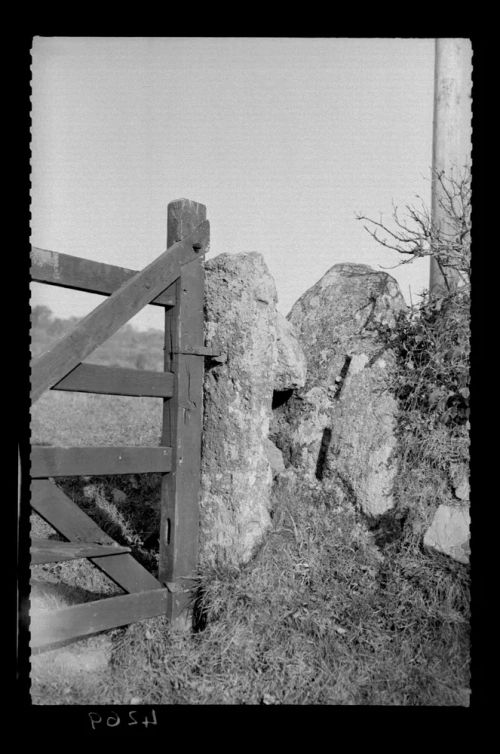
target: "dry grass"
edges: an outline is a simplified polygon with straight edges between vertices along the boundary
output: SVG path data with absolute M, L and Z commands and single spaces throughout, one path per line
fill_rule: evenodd
M 130 704 L 195 704 L 469 705 L 469 623 L 468 568 L 442 557 L 428 555 L 420 549 L 421 537 L 412 524 L 393 528 L 395 533 L 370 532 L 352 509 L 334 507 L 329 499 L 297 484 L 277 489 L 272 531 L 252 562 L 240 570 L 216 570 L 201 574 L 194 614 L 196 631 L 190 634 L 175 633 L 161 617 L 109 633 L 112 638 L 112 662 L 107 670 L 83 669 L 57 674 L 41 664 L 32 676 L 32 697 L 35 704 Z M 60 480 L 64 489 L 118 541 L 133 544 L 135 554 L 154 572 L 157 553 L 149 535 L 155 530 L 158 512 L 158 478 L 140 476 Z M 59 403 L 55 421 L 54 403 L 42 399 L 36 404 L 35 440 L 63 444 L 70 430 L 78 435 L 71 444 L 98 444 L 101 440 L 97 427 L 105 426 L 107 442 L 138 442 L 137 428 L 152 439 L 159 431 L 159 412 L 145 412 L 134 399 L 135 410 L 105 410 L 99 396 L 84 396 L 77 411 L 68 394 L 50 394 Z M 68 564 L 41 567 L 43 580 L 81 589 L 95 599 L 96 583 L 78 560 Z M 438 491 L 432 478 L 424 485 L 421 470 L 416 469 L 411 486 L 407 480 L 404 493 L 429 504 Z M 77 653 L 89 645 L 85 642 L 74 645 Z M 89 408 L 95 398 L 101 409 Z
M 422 553 L 410 534 L 379 549 L 374 544 L 374 537 L 350 510 L 332 509 L 328 500 L 317 498 L 297 486 L 293 497 L 288 489 L 276 499 L 272 532 L 252 562 L 240 570 L 217 570 L 202 575 L 195 610 L 195 633 L 176 634 L 162 618 L 135 624 L 114 633 L 112 662 L 109 672 L 96 674 L 92 685 L 81 684 L 81 673 L 55 687 L 45 685 L 45 702 L 41 701 L 40 680 L 34 683 L 34 702 L 58 704 L 128 704 L 132 698 L 146 704 L 297 704 L 374 705 L 468 705 L 468 584 L 466 567 Z

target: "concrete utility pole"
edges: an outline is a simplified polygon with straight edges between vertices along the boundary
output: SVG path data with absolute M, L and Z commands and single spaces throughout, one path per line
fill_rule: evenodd
M 436 172 L 444 171 L 445 177 L 459 179 L 464 176 L 465 170 L 471 166 L 472 111 L 471 106 L 472 71 L 472 47 L 470 39 L 454 38 L 445 38 L 435 40 L 434 118 L 433 123 L 433 166 L 432 189 L 432 219 L 434 224 L 442 227 L 446 222 L 446 214 L 438 203 L 444 191 L 435 177 Z M 430 266 L 430 295 L 435 296 L 446 291 L 444 279 L 435 259 L 431 257 Z M 455 288 L 459 282 L 459 274 L 447 274 L 448 281 Z

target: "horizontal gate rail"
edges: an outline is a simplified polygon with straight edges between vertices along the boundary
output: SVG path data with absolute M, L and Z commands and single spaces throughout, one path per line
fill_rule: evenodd
M 72 331 L 36 360 L 32 366 L 32 384 L 31 399 L 34 403 L 43 392 L 58 382 L 77 366 L 92 352 L 146 305 L 180 277 L 182 266 L 203 256 L 203 252 L 208 245 L 209 233 L 209 223 L 206 219 L 192 231 L 185 239 L 174 244 L 139 273 L 128 281 L 78 323 Z
M 166 372 L 158 372 L 100 365 L 88 363 L 82 363 L 65 377 L 53 386 L 53 390 L 69 391 L 119 395 L 169 398 L 173 393 L 174 374 Z
M 130 552 L 130 548 L 117 545 L 106 545 L 91 543 L 63 542 L 32 537 L 31 542 L 31 561 L 32 565 L 36 565 L 55 562 L 70 561 L 68 560 L 115 555 Z
M 99 262 L 39 248 L 32 246 L 31 255 L 31 277 L 32 281 L 103 295 L 110 295 L 139 273 L 139 271 Z M 175 291 L 173 287 L 169 287 L 149 303 L 153 305 L 158 305 L 166 307 L 175 305 Z
M 68 448 L 45 446 L 34 446 L 31 452 L 31 478 L 40 478 L 70 476 L 132 474 L 158 472 L 165 473 L 171 470 L 172 448 L 162 447 L 74 447 Z
M 36 649 L 71 640 L 76 636 L 80 637 L 125 625 L 134 622 L 166 614 L 169 597 L 169 591 L 165 588 L 160 588 L 155 590 L 106 598 L 99 600 L 38 614 L 36 624 L 31 629 L 31 649 Z

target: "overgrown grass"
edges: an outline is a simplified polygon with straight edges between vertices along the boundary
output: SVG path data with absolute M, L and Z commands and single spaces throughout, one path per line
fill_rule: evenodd
M 353 511 L 333 509 L 328 502 L 297 485 L 293 496 L 288 488 L 277 496 L 272 531 L 253 561 L 240 570 L 214 570 L 201 576 L 195 614 L 197 631 L 191 634 L 176 633 L 161 619 L 138 623 L 115 633 L 111 670 L 95 675 L 95 683 L 87 688 L 77 677 L 47 691 L 45 703 L 112 704 L 142 703 L 161 704 L 303 704 L 466 705 L 468 701 L 468 603 L 467 568 L 421 552 L 414 537 L 394 542 L 381 552 Z M 36 699 L 39 685 L 32 690 Z
M 111 667 L 90 673 L 81 671 L 59 677 L 46 671 L 32 677 L 32 699 L 39 704 L 266 704 L 405 705 L 469 705 L 469 590 L 468 567 L 421 550 L 422 515 L 450 495 L 448 473 L 453 452 L 463 460 L 466 446 L 456 444 L 466 430 L 467 413 L 447 411 L 454 404 L 446 393 L 429 402 L 425 383 L 419 393 L 416 382 L 405 397 L 400 384 L 394 386 L 402 402 L 401 440 L 402 452 L 398 491 L 400 507 L 385 525 L 370 533 L 353 508 L 337 506 L 319 492 L 305 486 L 291 473 L 275 489 L 272 530 L 253 560 L 242 569 L 215 569 L 201 574 L 194 608 L 195 632 L 178 634 L 161 617 L 112 632 L 113 645 Z M 134 398 L 127 404 L 100 401 L 101 396 L 80 397 L 78 405 L 66 393 L 43 396 L 34 408 L 33 441 L 57 444 L 130 444 L 159 441 L 160 413 Z M 154 571 L 156 545 L 147 538 L 157 515 L 157 480 L 130 476 L 60 481 L 64 488 L 107 531 L 119 541 L 131 543 L 137 556 Z M 89 590 L 94 582 L 76 563 L 71 564 L 73 583 Z M 399 354 L 401 380 L 414 380 L 413 370 L 404 368 L 404 358 Z M 457 393 L 467 400 L 464 384 L 456 382 Z M 422 353 L 413 329 L 408 336 Z

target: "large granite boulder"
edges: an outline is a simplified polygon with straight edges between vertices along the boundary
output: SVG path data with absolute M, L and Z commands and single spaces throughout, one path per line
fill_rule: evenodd
M 294 338 L 293 327 L 279 322 L 276 287 L 262 256 L 254 252 L 233 255 L 222 254 L 206 262 L 205 309 L 205 339 L 208 346 L 218 349 L 226 356 L 222 362 L 212 364 L 205 372 L 202 462 L 202 489 L 200 505 L 200 561 L 201 565 L 241 564 L 248 561 L 270 526 L 271 491 L 273 475 L 280 472 L 279 451 L 272 448 L 268 438 L 274 389 L 291 389 L 304 384 L 305 361 L 299 345 Z
M 386 349 L 377 329 L 379 325 L 393 326 L 397 312 L 406 307 L 396 280 L 384 272 L 377 272 L 363 264 L 337 264 L 296 302 L 287 318 L 294 328 L 307 359 L 307 378 L 305 386 L 275 410 L 270 437 L 283 452 L 286 465 L 291 464 L 314 486 L 320 486 L 338 500 L 348 499 L 370 517 L 377 517 L 395 506 L 392 489 L 396 471 L 393 455 L 396 443 L 397 402 L 388 388 L 393 355 Z

